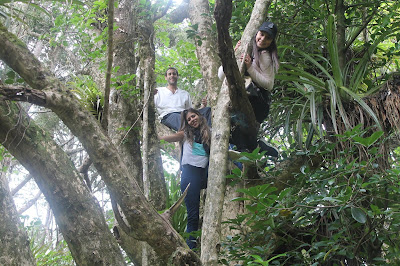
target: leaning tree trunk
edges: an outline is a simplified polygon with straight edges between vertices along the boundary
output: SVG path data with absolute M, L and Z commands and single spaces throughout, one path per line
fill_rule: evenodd
M 227 82 L 224 82 L 218 99 L 217 108 L 214 113 L 214 121 L 218 121 L 218 126 L 214 123 L 212 135 L 212 145 L 210 157 L 210 163 L 209 178 L 202 233 L 202 246 L 201 260 L 204 265 L 216 265 L 218 262 L 218 252 L 220 244 L 221 235 L 221 217 L 224 200 L 228 143 L 230 127 L 230 118 L 226 114 L 231 112 L 230 105 L 235 112 L 240 112 L 244 114 L 248 123 L 249 127 L 245 129 L 249 136 L 256 138 L 258 128 L 253 111 L 246 95 L 243 79 L 239 71 L 233 51 L 233 45 L 228 31 L 232 8 L 232 3 L 228 0 L 216 1 L 215 11 L 214 15 L 217 23 L 218 41 L 218 49 L 221 59 Z M 270 4 L 271 0 L 257 0 L 253 9 L 252 15 L 243 35 L 242 44 L 248 49 L 250 40 L 255 33 L 258 25 L 262 23 L 265 18 L 267 9 Z M 243 72 L 243 62 L 241 68 Z
M 7 179 L 4 171 L 0 171 L 0 265 L 36 265 L 36 263 L 29 246 L 29 241 L 25 231 L 23 230 L 23 226 L 20 222 L 16 208 L 9 190 Z M 10 161 L 4 158 L 0 164 L 0 169 L 8 166 L 3 164 Z
M 99 204 L 84 185 L 79 174 L 66 154 L 51 138 L 44 130 L 37 127 L 24 111 L 15 104 L 3 101 L 0 105 L 0 140 L 10 153 L 15 156 L 22 165 L 31 173 L 40 189 L 45 196 L 55 216 L 58 225 L 61 230 L 77 265 L 125 265 L 123 257 L 115 240 L 109 231 Z
M 164 220 L 145 198 L 138 184 L 133 177 L 132 171 L 126 167 L 119 153 L 108 137 L 103 132 L 98 122 L 79 102 L 72 92 L 50 72 L 30 53 L 25 44 L 20 41 L 0 24 L 0 58 L 23 78 L 32 87 L 30 88 L 0 85 L 0 95 L 7 99 L 13 100 L 28 101 L 48 108 L 55 112 L 58 116 L 84 146 L 95 166 L 108 188 L 110 195 L 121 208 L 132 230 L 131 235 L 146 242 L 154 248 L 162 260 L 166 262 L 173 254 L 176 263 L 183 263 L 188 260 L 197 260 L 196 256 L 192 251 L 187 249 L 187 245 L 183 239 L 172 227 L 168 221 Z

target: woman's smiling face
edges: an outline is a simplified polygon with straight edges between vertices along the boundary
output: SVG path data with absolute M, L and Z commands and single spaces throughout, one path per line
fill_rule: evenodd
M 198 128 L 199 126 L 199 117 L 196 113 L 190 112 L 189 111 L 186 115 L 186 119 L 189 125 L 194 128 Z
M 260 49 L 264 49 L 269 47 L 271 44 L 273 40 L 274 39 L 270 37 L 267 32 L 263 31 L 258 31 L 256 36 L 255 38 L 257 47 Z

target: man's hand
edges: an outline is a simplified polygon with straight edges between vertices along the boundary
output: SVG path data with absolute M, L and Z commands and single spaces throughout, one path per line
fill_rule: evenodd
M 204 97 L 201 101 L 200 109 L 203 108 L 207 106 L 207 97 Z

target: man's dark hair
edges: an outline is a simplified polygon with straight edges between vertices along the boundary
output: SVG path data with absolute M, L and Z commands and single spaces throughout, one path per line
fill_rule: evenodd
M 169 67 L 165 72 L 165 74 L 163 75 L 167 76 L 168 69 L 169 70 L 171 70 L 172 69 L 176 71 L 178 77 L 179 75 L 178 70 L 177 69 L 173 67 Z

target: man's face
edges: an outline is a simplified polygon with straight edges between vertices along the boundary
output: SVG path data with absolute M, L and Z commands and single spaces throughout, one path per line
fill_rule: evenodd
M 166 74 L 165 78 L 169 85 L 173 85 L 176 86 L 177 84 L 178 77 L 177 73 L 175 69 L 169 69 Z

